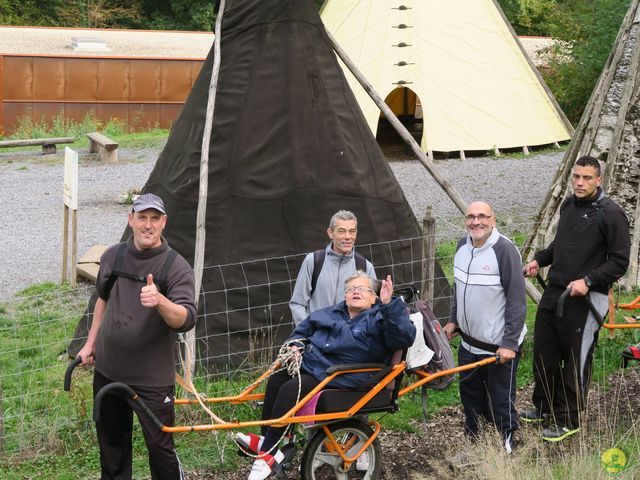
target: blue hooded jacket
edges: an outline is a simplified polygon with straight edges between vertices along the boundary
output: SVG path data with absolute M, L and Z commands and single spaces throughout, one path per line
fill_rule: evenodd
M 303 338 L 307 340 L 302 362 L 302 369 L 320 381 L 327 377 L 326 371 L 329 367 L 340 364 L 363 363 L 388 363 L 394 351 L 404 349 L 412 344 L 416 333 L 415 327 L 409 318 L 407 306 L 401 298 L 395 298 L 388 304 L 377 303 L 350 319 L 345 300 L 334 306 L 325 308 L 312 313 L 296 327 L 290 339 Z M 366 388 L 371 378 L 377 372 L 366 372 L 357 374 L 339 375 L 329 384 L 333 387 L 346 388 Z

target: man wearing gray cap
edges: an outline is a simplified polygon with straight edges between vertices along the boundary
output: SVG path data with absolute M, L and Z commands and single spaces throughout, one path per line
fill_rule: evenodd
M 167 219 L 162 198 L 150 193 L 145 193 L 136 199 L 127 220 L 133 234 L 126 241 L 112 246 L 102 254 L 96 285 L 98 295 L 88 336 L 85 344 L 78 354 L 84 364 L 95 365 L 93 387 L 94 395 L 107 384 L 120 382 L 130 385 L 164 425 L 173 425 L 175 417 L 174 406 L 175 375 L 174 360 L 174 348 L 177 332 L 183 332 L 195 327 L 196 314 L 193 270 L 186 260 L 170 248 L 162 235 Z M 100 450 L 101 479 L 132 479 L 132 435 L 133 411 L 128 400 L 116 395 L 106 395 L 101 402 L 100 421 L 95 423 Z M 144 415 L 138 417 L 143 431 L 149 455 L 149 464 L 152 479 L 176 480 L 184 477 L 174 447 L 172 435 L 161 431 Z

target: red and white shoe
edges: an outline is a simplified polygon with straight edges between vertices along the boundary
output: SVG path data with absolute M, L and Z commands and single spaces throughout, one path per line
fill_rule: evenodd
M 284 455 L 279 449 L 273 455 L 262 452 L 260 453 L 260 457 L 254 461 L 248 480 L 265 480 L 284 459 Z
M 251 433 L 244 433 L 238 432 L 235 437 L 235 441 L 240 448 L 244 451 L 254 455 L 257 455 L 261 450 L 262 445 L 265 437 Z

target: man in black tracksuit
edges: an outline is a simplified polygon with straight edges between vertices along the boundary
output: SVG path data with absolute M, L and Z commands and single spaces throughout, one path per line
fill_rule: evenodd
M 542 431 L 542 438 L 548 441 L 559 441 L 577 432 L 580 425 L 580 415 L 584 408 L 591 376 L 592 357 L 597 342 L 599 326 L 585 299 L 587 294 L 595 308 L 603 318 L 608 311 L 608 291 L 612 284 L 624 275 L 629 264 L 630 242 L 628 219 L 621 207 L 604 195 L 601 186 L 602 181 L 600 164 L 596 158 L 585 156 L 576 161 L 572 173 L 573 196 L 565 200 L 561 208 L 556 237 L 547 248 L 536 253 L 533 260 L 524 267 L 525 275 L 536 276 L 539 268 L 551 265 L 548 274 L 548 284 L 538 308 L 534 330 L 534 370 L 535 386 L 532 398 L 534 408 L 520 413 L 521 420 L 532 421 L 552 420 L 550 425 Z M 566 300 L 561 318 L 556 316 L 558 301 L 565 289 L 572 290 Z

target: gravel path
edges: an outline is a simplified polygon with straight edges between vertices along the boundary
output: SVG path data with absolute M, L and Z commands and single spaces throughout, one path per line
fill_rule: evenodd
M 8 299 L 16 292 L 34 283 L 59 280 L 61 274 L 63 153 L 45 156 L 22 152 L 12 153 L 5 150 L 0 156 L 0 227 L 3 237 L 0 247 L 2 263 L 0 278 L 0 300 Z M 555 152 L 523 158 L 469 158 L 465 161 L 455 160 L 437 161 L 437 166 L 466 200 L 483 199 L 491 202 L 500 218 L 519 222 L 536 214 L 564 153 Z M 78 251 L 79 257 L 95 244 L 109 244 L 119 241 L 125 227 L 128 207 L 119 203 L 119 196 L 134 188 L 142 188 L 160 151 L 151 149 L 136 150 L 120 149 L 120 163 L 104 165 L 82 150 L 79 171 Z M 439 233 L 460 235 L 461 230 L 460 213 L 418 161 L 410 159 L 401 148 L 386 151 L 394 171 L 417 217 L 422 218 L 428 205 L 432 205 L 438 220 Z

